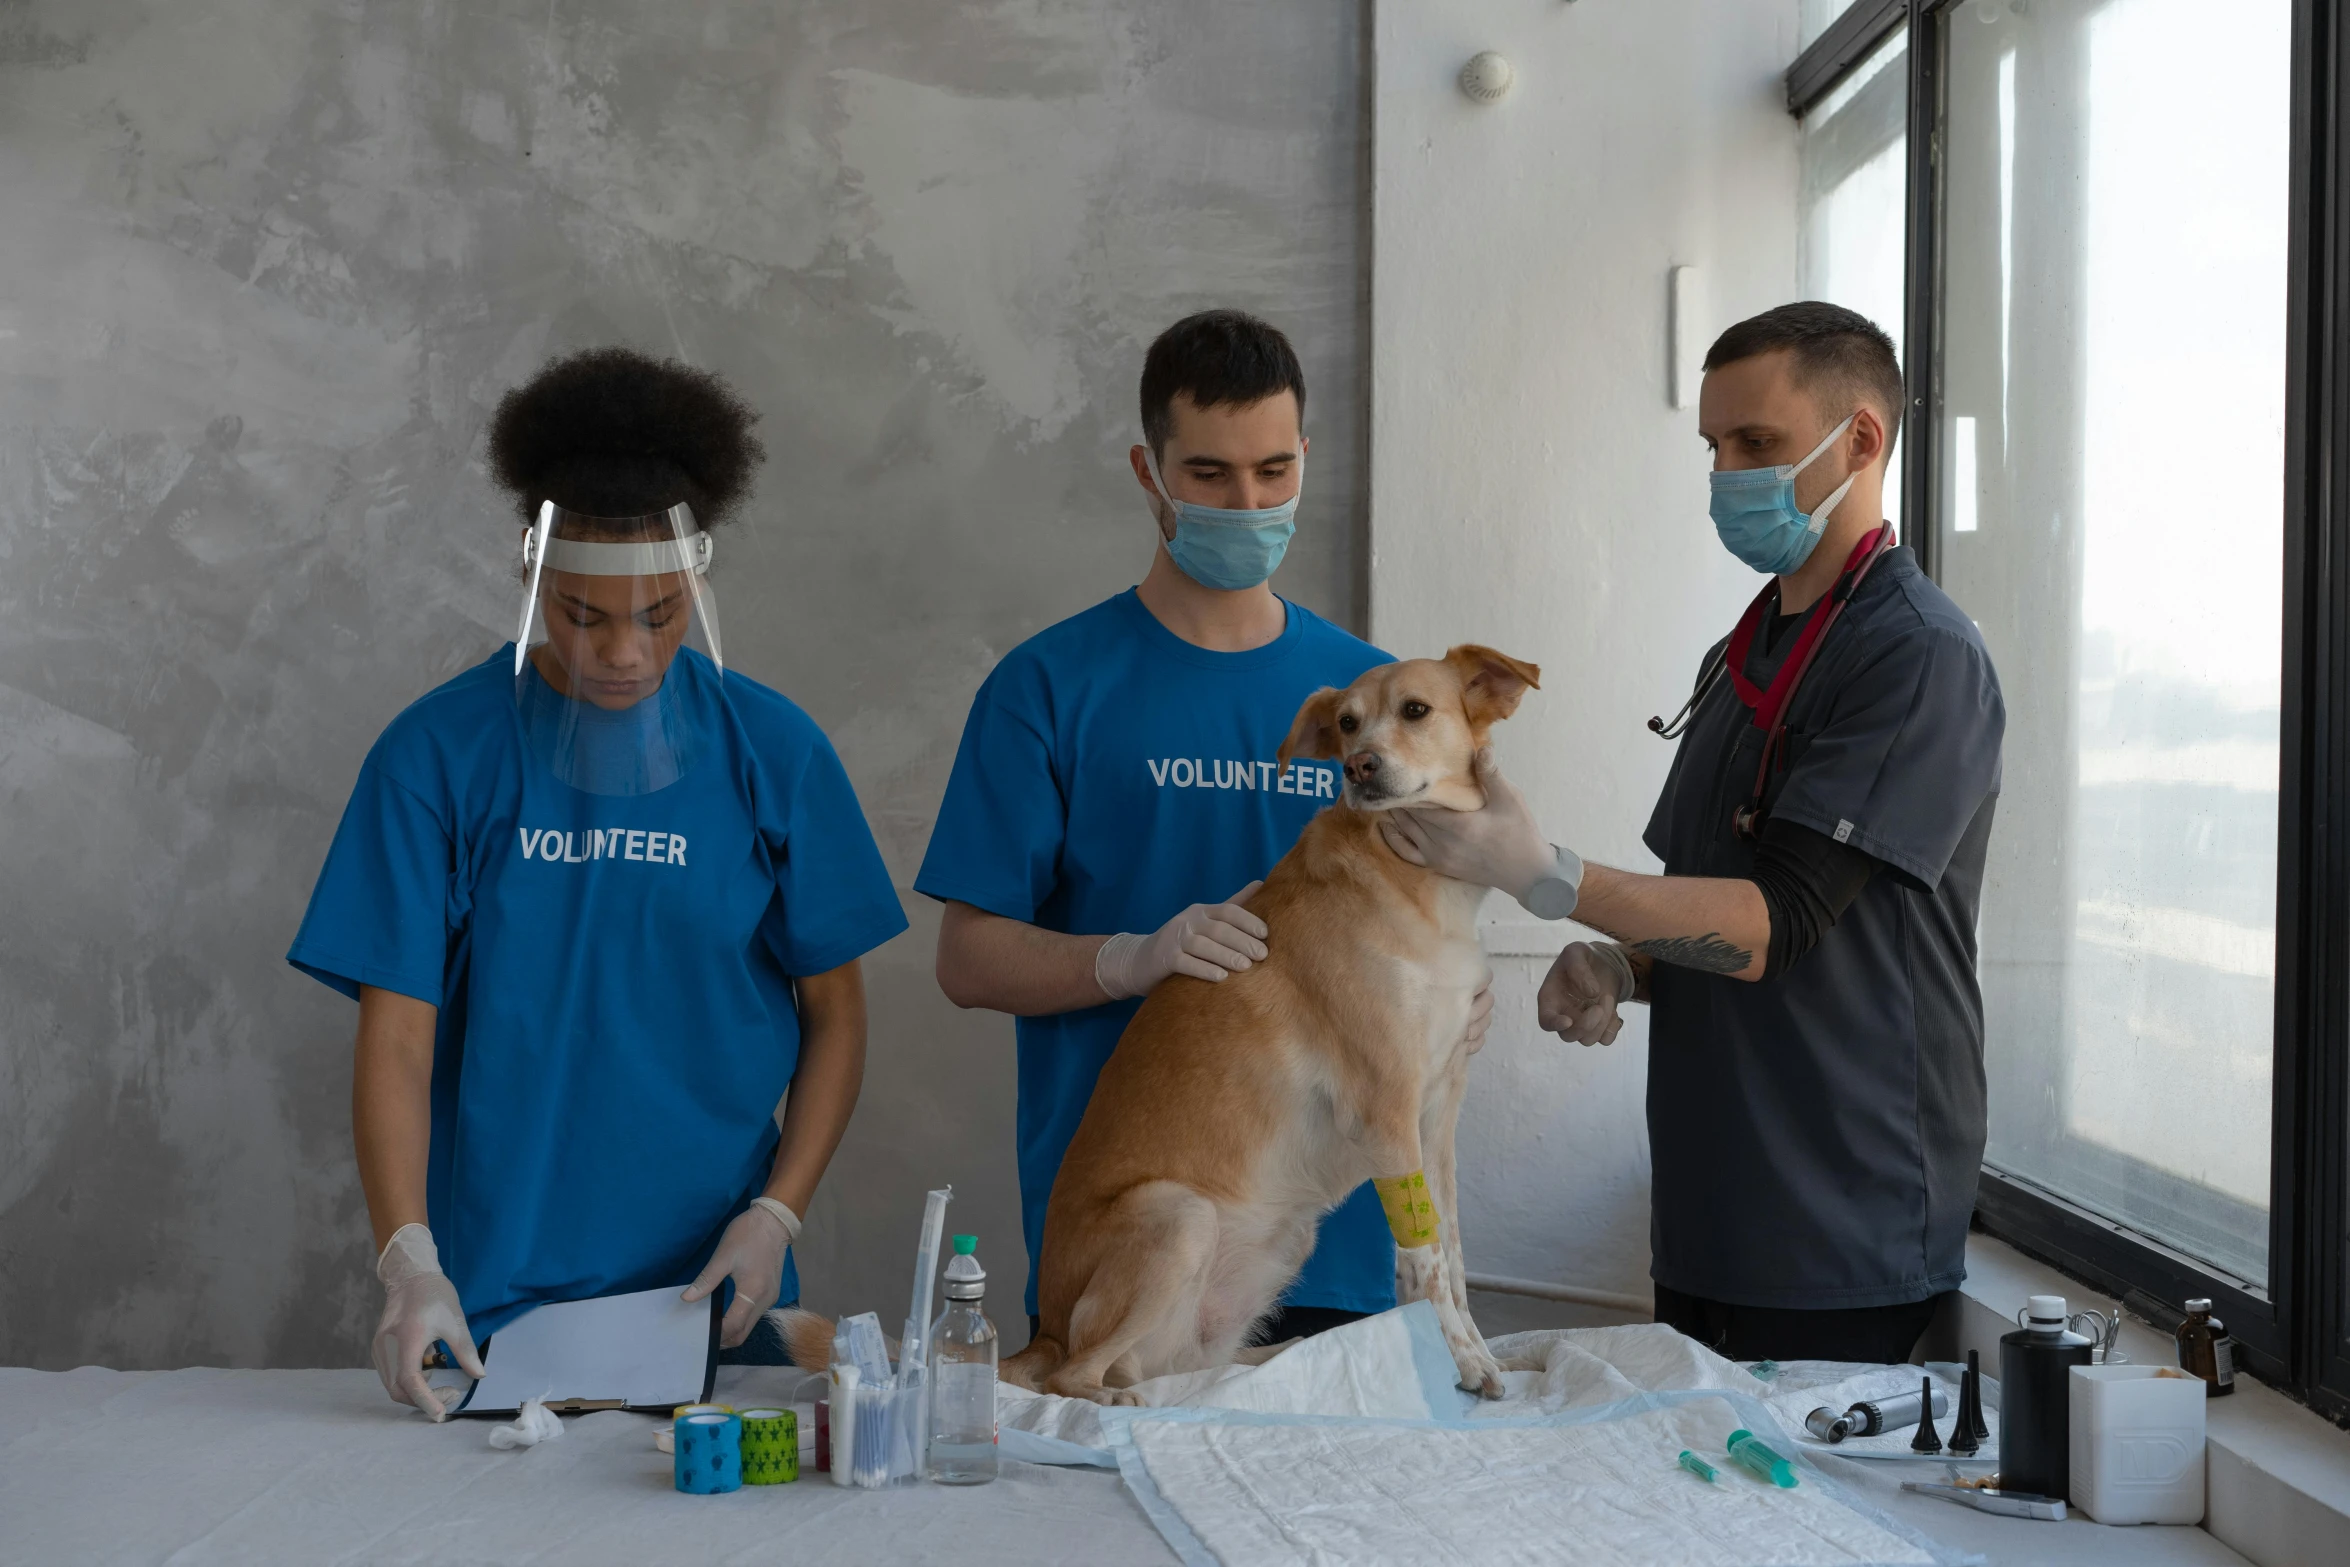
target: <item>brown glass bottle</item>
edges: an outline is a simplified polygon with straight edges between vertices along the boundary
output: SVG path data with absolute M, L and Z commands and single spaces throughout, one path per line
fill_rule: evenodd
M 2234 1392 L 2233 1343 L 2222 1321 L 2212 1314 L 2212 1303 L 2207 1297 L 2185 1301 L 2186 1318 L 2175 1332 L 2180 1367 L 2206 1381 L 2207 1398 L 2225 1395 Z

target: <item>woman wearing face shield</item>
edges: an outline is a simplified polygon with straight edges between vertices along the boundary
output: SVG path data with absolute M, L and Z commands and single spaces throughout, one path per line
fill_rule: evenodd
M 902 911 L 840 762 L 813 720 L 786 698 L 726 665 L 713 581 L 714 530 L 740 506 L 761 452 L 747 407 L 714 375 L 608 348 L 560 359 L 501 401 L 489 433 L 490 467 L 521 513 L 516 640 L 404 710 L 366 758 L 289 961 L 360 1003 L 353 1099 L 355 1145 L 386 1297 L 373 1354 L 388 1393 L 438 1420 L 463 1394 L 428 1387 L 423 1362 L 437 1341 L 468 1374 L 482 1374 L 475 1344 L 535 1305 L 667 1286 L 693 1300 L 731 1291 L 720 1334 L 724 1359 L 769 1364 L 784 1357 L 767 1309 L 799 1295 L 789 1245 L 856 1102 L 866 1043 L 860 956 L 906 928 Z

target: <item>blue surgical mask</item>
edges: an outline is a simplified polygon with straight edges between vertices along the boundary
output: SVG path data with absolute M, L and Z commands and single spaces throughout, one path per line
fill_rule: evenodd
M 1298 495 L 1275 507 L 1247 510 L 1217 508 L 1175 499 L 1168 489 L 1154 455 L 1145 450 L 1151 476 L 1176 519 L 1175 537 L 1166 544 L 1176 565 L 1201 586 L 1226 591 L 1249 589 L 1267 581 L 1280 565 L 1294 531 Z M 1302 461 L 1300 457 L 1300 490 L 1302 494 Z
M 1799 569 L 1817 545 L 1830 515 L 1856 482 L 1858 473 L 1848 477 L 1808 518 L 1796 507 L 1794 479 L 1848 432 L 1858 413 L 1838 425 L 1809 455 L 1794 465 L 1712 472 L 1710 512 L 1721 541 L 1733 555 L 1759 573 L 1785 575 Z

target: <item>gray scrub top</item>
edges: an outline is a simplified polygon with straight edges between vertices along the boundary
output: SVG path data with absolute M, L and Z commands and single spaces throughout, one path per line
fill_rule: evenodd
M 1997 675 L 1975 625 L 1921 570 L 1910 548 L 1883 555 L 1823 642 L 1788 711 L 1785 768 L 1775 771 L 1765 797 L 1769 814 L 1863 849 L 1881 866 L 1839 921 L 1787 973 L 1752 982 L 1655 964 L 1647 1108 L 1653 1160 L 1652 1275 L 1664 1287 L 1732 1304 L 1795 1309 L 1859 1308 L 1917 1301 L 1959 1284 L 1986 1132 L 1982 1010 L 1974 947 L 1981 882 L 2001 771 L 2004 705 Z M 1670 875 L 1750 877 L 1754 847 L 1736 837 L 1730 815 L 1750 794 L 1764 735 L 1725 678 L 1696 710 L 1644 836 Z M 1745 672 L 1764 688 L 1797 640 L 1793 628 L 1769 644 L 1758 634 Z

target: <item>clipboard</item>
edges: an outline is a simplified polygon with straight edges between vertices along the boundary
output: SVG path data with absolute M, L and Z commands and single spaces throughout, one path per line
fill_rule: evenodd
M 454 1365 L 436 1369 L 427 1378 L 434 1387 L 465 1387 L 467 1396 L 450 1413 L 511 1419 L 525 1400 L 543 1397 L 547 1408 L 563 1414 L 619 1408 L 667 1415 L 675 1405 L 708 1401 L 716 1380 L 723 1290 L 701 1303 L 685 1303 L 676 1287 L 585 1300 L 542 1304 L 514 1319 L 478 1346 L 487 1376 L 475 1382 Z

